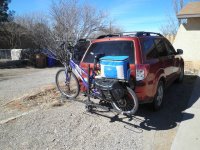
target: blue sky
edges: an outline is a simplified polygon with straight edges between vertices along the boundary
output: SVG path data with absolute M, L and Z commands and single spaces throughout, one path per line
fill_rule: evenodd
M 159 32 L 160 30 L 160 26 L 166 23 L 168 14 L 173 14 L 172 4 L 172 0 L 86 0 L 86 2 L 99 9 L 107 12 L 112 20 L 114 20 L 114 23 L 119 26 L 126 31 L 152 31 Z M 49 8 L 51 4 L 52 0 L 13 0 L 10 4 L 10 9 L 16 11 L 16 14 L 25 14 L 35 12 L 44 12 L 48 13 Z

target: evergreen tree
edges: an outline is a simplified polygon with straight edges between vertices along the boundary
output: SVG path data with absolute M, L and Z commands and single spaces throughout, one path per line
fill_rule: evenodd
M 0 0 L 0 22 L 5 22 L 13 20 L 14 11 L 9 11 L 9 9 L 8 4 L 12 1 L 10 0 Z

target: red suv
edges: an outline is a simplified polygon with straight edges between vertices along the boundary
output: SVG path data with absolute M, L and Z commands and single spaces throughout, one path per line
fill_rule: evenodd
M 129 56 L 129 60 L 131 71 L 131 79 L 135 84 L 134 90 L 137 96 L 140 103 L 152 103 L 153 109 L 158 110 L 162 106 L 163 96 L 165 88 L 175 81 L 182 82 L 184 75 L 184 61 L 180 55 L 184 52 L 181 49 L 175 50 L 169 41 L 165 37 L 158 33 L 148 32 L 127 32 L 125 33 L 116 34 L 110 35 L 104 35 L 100 37 L 93 41 L 85 53 L 80 64 L 82 68 L 87 68 L 87 63 L 93 64 L 93 56 L 89 53 L 102 53 L 108 56 Z

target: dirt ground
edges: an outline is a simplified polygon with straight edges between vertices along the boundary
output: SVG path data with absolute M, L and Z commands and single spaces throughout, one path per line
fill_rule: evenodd
M 125 149 L 166 150 L 170 149 L 173 140 L 176 134 L 179 124 L 182 120 L 183 112 L 187 107 L 188 101 L 191 95 L 195 81 L 199 77 L 192 75 L 186 75 L 183 83 L 179 84 L 175 83 L 165 91 L 164 104 L 163 108 L 157 112 L 153 112 L 149 105 L 141 105 L 137 113 L 130 118 L 128 118 L 122 115 L 116 115 L 115 113 L 98 110 L 93 113 L 86 112 L 84 104 L 76 101 L 66 101 L 63 105 L 59 101 L 63 99 L 53 85 L 37 93 L 32 93 L 32 95 L 20 97 L 9 102 L 1 107 L 0 116 L 0 149 L 105 149 Z M 187 114 L 187 119 L 192 119 L 194 115 L 190 114 Z M 86 99 L 82 96 L 78 96 L 78 100 L 83 101 Z

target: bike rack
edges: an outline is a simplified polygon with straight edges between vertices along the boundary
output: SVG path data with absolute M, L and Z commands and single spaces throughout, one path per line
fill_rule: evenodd
M 87 100 L 85 104 L 86 104 L 86 109 L 90 112 L 92 112 L 93 108 L 98 108 L 102 109 L 106 111 L 110 111 L 114 112 L 118 114 L 120 114 L 123 112 L 121 111 L 117 111 L 119 110 L 111 109 L 110 107 L 99 105 L 101 104 L 93 103 L 95 102 L 91 101 L 90 96 L 91 98 L 90 93 L 90 64 L 88 64 L 88 73 L 87 71 L 88 75 L 87 77 L 88 83 L 87 96 Z

